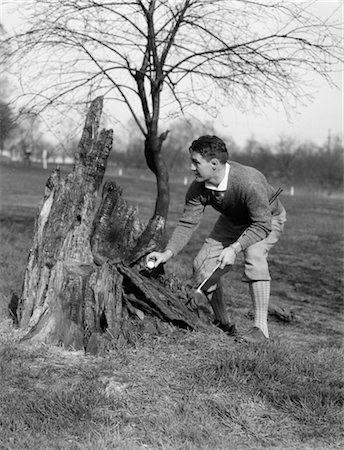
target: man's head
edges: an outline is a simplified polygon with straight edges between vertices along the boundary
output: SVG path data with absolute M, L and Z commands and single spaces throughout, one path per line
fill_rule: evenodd
M 194 141 L 193 142 L 189 149 L 190 153 L 191 165 L 190 169 L 194 173 L 196 181 L 201 182 L 208 182 L 217 185 L 222 180 L 225 168 L 225 164 L 228 159 L 228 155 L 226 147 L 222 140 L 215 136 L 205 135 Z
M 198 140 L 193 141 L 189 149 L 190 152 L 195 152 L 199 153 L 202 157 L 208 161 L 215 158 L 222 164 L 226 163 L 228 159 L 228 154 L 225 143 L 221 139 L 216 136 L 204 135 L 197 139 Z

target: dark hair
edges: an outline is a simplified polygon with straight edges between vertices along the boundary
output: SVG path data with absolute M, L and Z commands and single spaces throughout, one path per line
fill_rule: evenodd
M 221 139 L 216 136 L 205 135 L 193 141 L 189 149 L 190 152 L 193 151 L 198 153 L 209 162 L 213 158 L 217 159 L 223 164 L 228 161 L 228 154 L 227 149 L 225 143 Z

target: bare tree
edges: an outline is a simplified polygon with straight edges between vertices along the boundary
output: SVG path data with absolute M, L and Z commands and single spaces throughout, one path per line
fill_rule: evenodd
M 13 49 L 8 58 L 19 73 L 23 90 L 22 100 L 37 113 L 51 106 L 58 110 L 67 104 L 81 105 L 86 98 L 91 99 L 99 95 L 122 103 L 127 107 L 144 137 L 144 151 L 148 167 L 155 174 L 157 182 L 157 196 L 154 214 L 147 228 L 147 234 L 164 229 L 169 203 L 168 170 L 161 150 L 169 130 L 160 130 L 162 112 L 186 112 L 189 106 L 196 105 L 211 114 L 229 103 L 243 110 L 272 101 L 279 101 L 287 108 L 291 101 L 302 97 L 309 72 L 319 74 L 331 83 L 330 72 L 341 57 L 341 48 L 339 34 L 334 17 L 324 22 L 311 13 L 310 4 L 293 2 L 246 0 L 120 0 L 28 0 L 19 7 L 27 11 L 28 26 L 25 31 L 7 39 Z
M 294 139 L 281 136 L 280 137 L 274 146 L 276 171 L 279 177 L 287 183 L 289 184 L 291 183 L 296 171 L 299 157 L 302 150 L 302 148 Z
M 12 130 L 14 129 L 15 125 L 13 118 L 11 109 L 8 104 L 4 102 L 0 99 L 0 151 L 1 153 L 4 149 L 4 144 L 5 140 L 9 137 Z

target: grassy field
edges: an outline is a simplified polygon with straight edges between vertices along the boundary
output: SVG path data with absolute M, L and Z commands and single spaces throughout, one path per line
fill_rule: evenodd
M 13 328 L 7 312 L 7 305 L 13 291 L 19 294 L 33 233 L 34 218 L 49 172 L 36 167 L 27 168 L 2 164 L 0 170 L 1 207 L 0 218 L 1 253 L 0 306 L 0 449 L 161 449 L 165 450 L 228 449 L 343 449 L 343 200 L 327 198 L 281 196 L 289 215 L 284 235 L 270 256 L 272 278 L 272 301 L 295 312 L 295 320 L 291 323 L 283 323 L 271 317 L 269 323 L 271 341 L 265 346 L 251 347 L 236 343 L 215 328 L 207 333 L 183 331 L 172 327 L 164 334 L 157 336 L 144 327 L 135 344 L 121 347 L 104 357 L 95 357 L 44 345 L 32 347 L 19 343 L 21 331 Z M 142 217 L 147 219 L 154 207 L 155 187 L 153 179 L 146 173 L 129 173 L 117 178 L 115 169 L 106 175 L 113 178 L 123 187 L 125 199 L 138 206 Z M 240 259 L 224 282 L 228 309 L 241 332 L 252 326 L 249 318 L 250 304 L 247 286 L 240 282 L 242 267 Z M 167 270 L 186 280 L 191 276 L 191 262 L 216 215 L 210 211 L 206 215 L 200 229 L 184 251 L 167 266 Z M 185 187 L 180 180 L 171 178 L 172 195 L 169 228 L 170 232 L 181 211 Z

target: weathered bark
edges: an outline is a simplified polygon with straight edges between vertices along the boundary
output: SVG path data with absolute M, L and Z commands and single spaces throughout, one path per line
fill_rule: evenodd
M 95 259 L 100 264 L 106 260 L 110 260 L 114 262 L 129 261 L 138 240 L 144 231 L 145 227 L 138 215 L 138 210 L 127 203 L 122 197 L 122 190 L 112 181 L 107 181 L 104 185 L 102 195 L 102 201 L 95 218 L 91 240 L 92 249 Z
M 137 210 L 128 204 L 121 196 L 121 189 L 113 182 L 105 182 L 101 203 L 96 213 L 97 196 L 104 174 L 107 160 L 112 144 L 112 130 L 98 130 L 102 109 L 102 98 L 98 98 L 92 104 L 88 113 L 73 170 L 65 179 L 61 178 L 59 171 L 55 170 L 47 181 L 45 195 L 36 221 L 33 245 L 30 251 L 17 313 L 19 326 L 28 330 L 24 339 L 95 352 L 104 347 L 107 342 L 126 338 L 131 315 L 135 314 L 141 319 L 147 314 L 179 326 L 192 329 L 202 326 L 197 314 L 186 306 L 187 298 L 172 294 L 155 279 L 147 278 L 148 273 L 141 270 L 144 255 L 160 245 L 161 231 L 159 222 L 156 217 L 148 224 L 149 232 L 140 219 Z M 155 225 L 157 233 L 152 232 Z
M 168 132 L 162 133 L 158 138 L 157 131 L 157 127 L 150 126 L 145 141 L 145 156 L 147 165 L 156 177 L 157 185 L 157 195 L 154 216 L 157 216 L 166 221 L 167 217 L 170 200 L 169 179 L 169 175 L 167 166 L 162 154 L 162 146 L 165 139 L 167 138 Z

